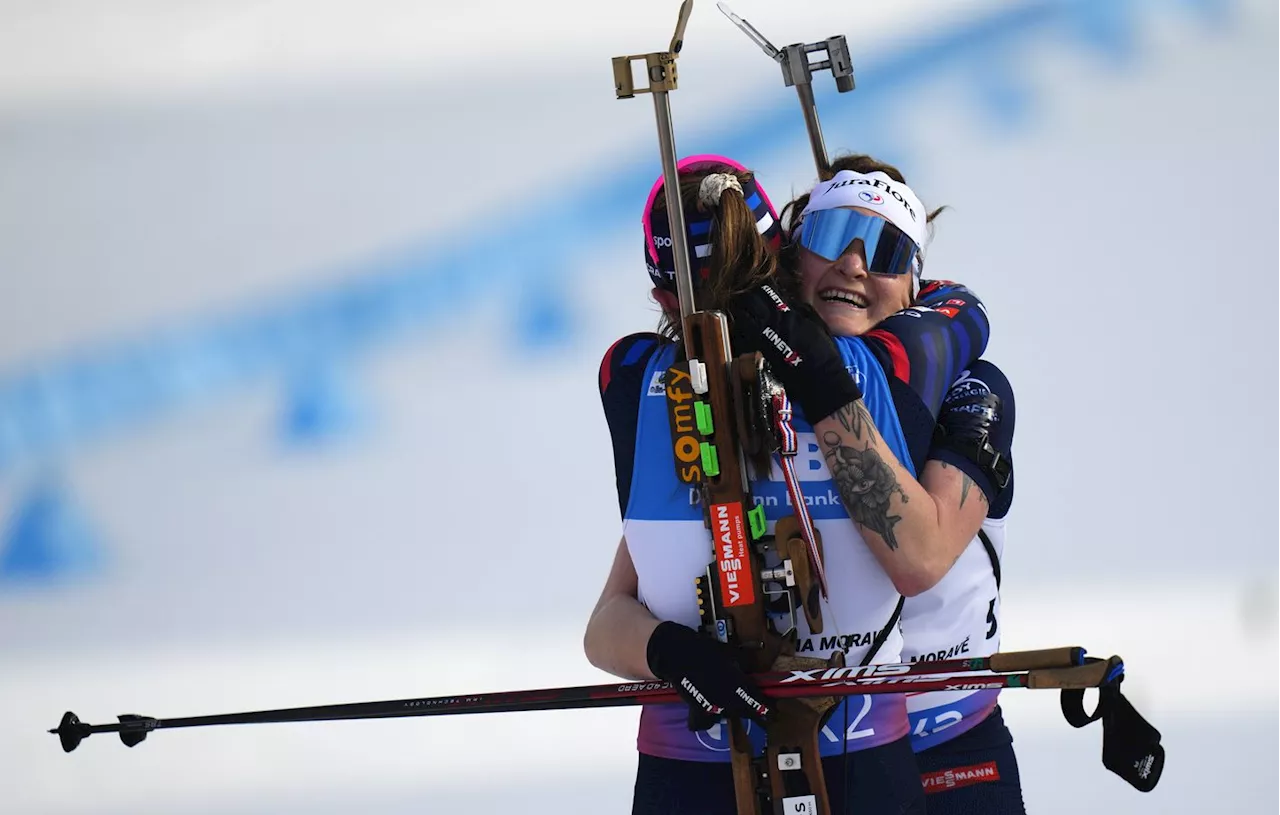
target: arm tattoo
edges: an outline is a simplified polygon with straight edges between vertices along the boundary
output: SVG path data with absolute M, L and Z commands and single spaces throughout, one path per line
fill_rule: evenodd
M 971 477 L 962 471 L 962 479 L 961 492 L 959 502 L 959 507 L 962 508 L 971 489 L 976 483 Z M 979 497 L 982 502 L 989 505 L 989 502 L 984 492 L 980 490 Z M 938 461 L 944 471 L 950 467 L 946 462 Z
M 827 449 L 824 455 L 840 496 L 850 517 L 861 526 L 879 534 L 891 551 L 899 548 L 893 527 L 902 520 L 901 515 L 890 515 L 890 500 L 896 491 L 904 503 L 908 502 L 908 497 L 889 466 L 870 445 L 862 450 L 844 445 L 838 432 L 828 431 L 822 437 Z
M 859 399 L 841 408 L 835 413 L 835 417 L 842 427 L 856 438 L 862 440 L 865 429 L 868 442 L 875 442 L 875 426 L 862 400 Z
M 971 488 L 977 483 L 969 476 L 964 474 L 962 480 L 962 488 L 959 505 L 962 509 Z M 979 490 L 979 498 L 983 504 L 990 504 L 984 492 Z

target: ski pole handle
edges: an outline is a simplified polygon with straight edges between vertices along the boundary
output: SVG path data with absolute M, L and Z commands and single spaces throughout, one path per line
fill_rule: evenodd
M 1063 647 L 1057 648 L 992 654 L 987 661 L 990 670 L 997 672 L 1016 672 L 1044 668 L 1063 668 L 1076 666 L 1084 664 L 1085 649 L 1078 647 Z

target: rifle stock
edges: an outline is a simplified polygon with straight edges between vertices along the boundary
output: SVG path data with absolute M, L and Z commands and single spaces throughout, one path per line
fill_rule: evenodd
M 731 361 L 728 322 L 720 311 L 695 311 L 682 321 L 691 365 L 705 368 L 705 402 L 709 407 L 711 422 L 703 425 L 703 442 L 717 466 L 703 468 L 704 479 L 699 486 L 714 552 L 706 580 L 696 583 L 705 630 L 735 647 L 746 670 L 755 673 L 792 667 L 820 667 L 828 661 L 794 658 L 790 641 L 770 625 L 766 607 L 768 598 L 783 593 L 794 596 L 801 585 L 810 589 L 800 605 L 819 608 L 806 542 L 795 531 L 800 525 L 789 517 L 791 532 L 765 537 L 763 511 L 755 506 L 749 488 L 744 448 L 763 447 L 759 439 L 745 439 L 738 418 L 751 409 L 750 382 L 743 382 L 736 372 L 757 367 L 753 355 Z M 764 815 L 786 800 L 809 806 L 815 815 L 830 815 L 818 743 L 822 714 L 836 703 L 834 697 L 814 705 L 797 700 L 776 700 L 765 728 L 766 747 L 762 756 L 756 756 L 740 721 L 730 721 L 731 758 L 739 815 Z M 791 571 L 806 576 L 792 588 L 766 587 L 765 551 L 772 547 L 781 559 L 791 559 Z
M 707 455 L 699 488 L 714 552 L 706 577 L 695 584 L 705 630 L 736 648 L 744 668 L 752 673 L 795 668 L 811 668 L 844 663 L 795 657 L 791 641 L 771 626 L 767 612 L 768 599 L 785 593 L 794 605 L 802 586 L 809 590 L 799 605 L 819 609 L 817 586 L 812 582 L 808 547 L 797 531 L 800 525 L 792 518 L 783 518 L 774 536 L 766 536 L 763 510 L 755 506 L 750 492 L 744 448 L 764 446 L 756 439 L 744 439 L 738 418 L 752 407 L 742 404 L 751 399 L 750 382 L 743 382 L 735 372 L 756 367 L 751 356 L 731 361 L 728 321 L 720 311 L 695 311 L 682 321 L 691 366 L 705 371 L 692 379 L 705 381 L 704 399 L 711 419 L 699 428 Z M 822 715 L 836 703 L 832 696 L 813 700 L 777 699 L 765 728 L 765 751 L 757 757 L 740 721 L 730 721 L 730 751 L 739 815 L 763 815 L 774 812 L 777 804 L 788 802 L 788 810 L 830 815 L 818 743 Z M 789 587 L 775 579 L 767 586 L 765 554 L 772 549 L 783 563 L 791 561 L 790 571 L 806 576 Z

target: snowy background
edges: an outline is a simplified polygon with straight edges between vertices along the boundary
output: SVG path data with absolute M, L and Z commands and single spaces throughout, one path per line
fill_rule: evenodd
M 608 439 L 595 391 L 595 366 L 613 338 L 656 324 L 640 256 L 639 210 L 659 167 L 650 100 L 615 100 L 609 58 L 665 48 L 678 3 L 545 0 L 539 4 L 324 0 L 0 0 L 0 813 L 46 815 L 628 812 L 635 709 L 159 732 L 133 751 L 102 735 L 66 756 L 46 730 L 69 708 L 94 723 L 128 712 L 165 716 L 605 681 L 581 656 L 580 636 L 616 546 L 618 524 Z M 1164 735 L 1169 765 L 1157 791 L 1142 796 L 1100 766 L 1100 730 L 1068 728 L 1052 694 L 1006 693 L 1031 812 L 1268 813 L 1277 810 L 1277 473 L 1277 6 L 1268 0 L 900 0 L 890 3 L 736 1 L 733 7 L 779 45 L 848 34 L 859 90 L 839 96 L 826 76 L 815 83 L 830 151 L 867 150 L 899 163 L 928 205 L 948 204 L 929 255 L 932 273 L 967 282 L 987 301 L 995 329 L 988 356 L 1007 371 L 1019 396 L 1018 489 L 1005 563 L 1005 648 L 1077 645 L 1126 657 L 1128 694 Z M 725 152 L 755 168 L 778 205 L 813 180 L 798 102 L 770 62 L 704 0 L 696 4 L 672 102 L 680 153 Z

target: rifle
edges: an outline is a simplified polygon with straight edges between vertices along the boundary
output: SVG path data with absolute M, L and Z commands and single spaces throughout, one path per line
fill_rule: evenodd
M 792 463 L 797 448 L 790 404 L 782 388 L 768 375 L 760 354 L 733 356 L 728 321 L 723 312 L 697 309 L 689 260 L 668 94 L 677 88 L 676 62 L 693 1 L 684 0 L 669 48 L 665 51 L 613 58 L 615 93 L 620 100 L 648 92 L 654 99 L 665 195 L 674 255 L 685 359 L 666 372 L 666 392 L 674 439 L 690 436 L 697 445 L 697 467 L 677 465 L 679 477 L 698 491 L 712 542 L 712 562 L 695 583 L 703 631 L 735 648 L 747 672 L 843 667 L 842 653 L 825 660 L 797 657 L 788 635 L 796 629 L 797 609 L 803 612 L 813 633 L 822 632 L 820 597 L 827 593 L 819 536 L 808 513 Z M 804 700 L 778 699 L 766 725 L 764 754 L 756 756 L 741 721 L 729 721 L 731 758 L 738 815 L 762 815 L 780 810 L 830 815 L 818 743 L 823 717 L 836 703 L 834 695 Z M 778 521 L 773 535 L 766 535 L 765 511 L 751 499 L 747 463 L 764 466 L 773 452 L 778 452 L 795 513 Z M 782 631 L 769 620 L 768 608 L 786 607 L 788 624 Z M 632 73 L 632 62 L 644 61 L 647 84 L 637 88 Z
M 780 65 L 786 87 L 795 87 L 798 96 L 818 174 L 820 180 L 828 180 L 832 175 L 812 87 L 813 71 L 831 70 L 838 92 L 843 93 L 856 89 L 850 54 L 845 35 L 836 35 L 817 42 L 793 44 L 779 50 L 748 22 L 737 15 L 723 2 L 718 2 L 716 7 L 771 58 Z M 810 62 L 809 55 L 817 52 L 825 52 L 825 58 L 815 62 Z

